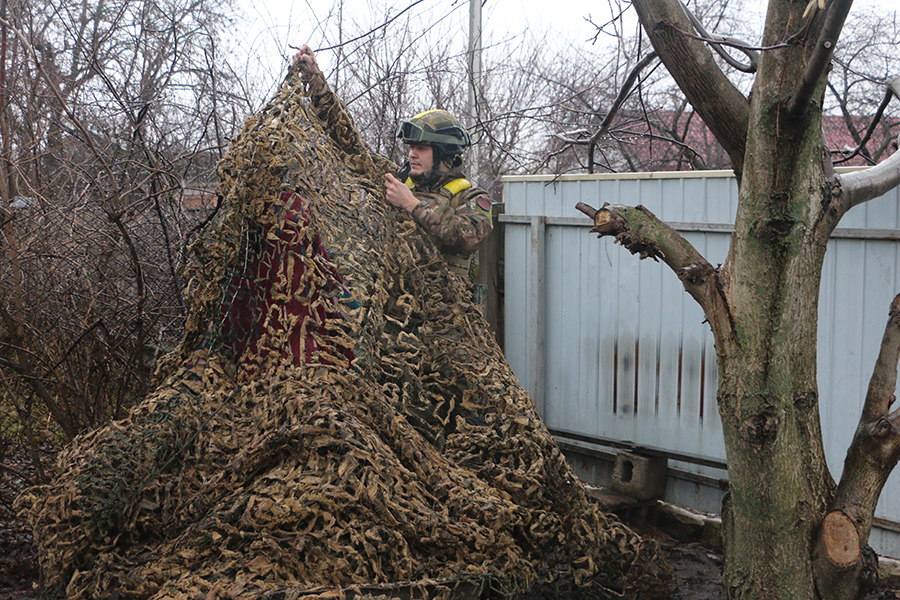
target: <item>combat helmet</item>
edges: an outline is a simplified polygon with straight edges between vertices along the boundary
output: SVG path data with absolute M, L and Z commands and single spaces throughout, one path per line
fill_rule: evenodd
M 397 136 L 406 144 L 416 144 L 429 145 L 447 157 L 454 157 L 462 154 L 471 144 L 468 132 L 450 112 L 437 109 L 419 113 L 408 120 L 401 120 Z

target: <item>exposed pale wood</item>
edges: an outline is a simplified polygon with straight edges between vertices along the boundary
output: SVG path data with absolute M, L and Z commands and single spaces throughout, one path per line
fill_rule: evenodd
M 843 569 L 852 567 L 857 564 L 860 558 L 860 539 L 859 534 L 851 518 L 841 511 L 832 511 L 825 516 L 822 527 L 822 536 L 827 555 L 835 567 Z

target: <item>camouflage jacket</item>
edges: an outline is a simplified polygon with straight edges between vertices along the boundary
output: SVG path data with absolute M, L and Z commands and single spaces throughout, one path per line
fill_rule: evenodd
M 451 272 L 467 277 L 473 254 L 492 230 L 490 199 L 486 192 L 463 179 L 461 170 L 455 169 L 431 185 L 420 187 L 408 179 L 407 183 L 420 203 L 412 212 L 412 216 L 422 229 L 435 240 Z M 356 161 L 373 161 L 378 169 L 388 172 L 396 172 L 397 167 L 368 148 L 349 114 L 344 108 L 336 95 L 326 84 L 323 93 L 311 96 L 311 104 L 314 111 L 338 146 L 348 154 L 348 163 L 352 168 L 364 166 L 352 164 Z
M 492 230 L 491 211 L 491 203 L 486 191 L 473 186 L 461 176 L 461 172 L 452 171 L 428 187 L 421 187 L 408 178 L 407 183 L 420 203 L 411 214 L 422 229 L 434 238 L 451 272 L 467 277 L 473 254 Z

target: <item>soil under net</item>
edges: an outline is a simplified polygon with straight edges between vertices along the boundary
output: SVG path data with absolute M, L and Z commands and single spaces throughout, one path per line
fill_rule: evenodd
M 161 361 L 157 388 L 124 419 L 81 437 L 59 455 L 57 480 L 22 494 L 17 505 L 30 522 L 40 546 L 43 587 L 49 593 L 79 598 L 515 598 L 528 588 L 553 596 L 658 598 L 667 596 L 670 572 L 655 541 L 644 540 L 592 504 L 511 371 L 464 283 L 449 273 L 433 243 L 409 217 L 384 202 L 383 172 L 395 168 L 367 149 L 333 94 L 310 99 L 297 73 L 291 72 L 271 102 L 249 120 L 219 168 L 226 213 L 196 249 L 197 263 L 192 281 L 192 308 L 181 347 Z

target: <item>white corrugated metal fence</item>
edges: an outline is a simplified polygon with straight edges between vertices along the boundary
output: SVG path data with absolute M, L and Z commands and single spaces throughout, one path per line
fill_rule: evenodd
M 669 462 L 692 483 L 667 488 L 667 500 L 707 510 L 717 506 L 723 492 L 716 483 L 728 474 L 714 465 L 726 460 L 716 403 L 717 367 L 713 339 L 702 312 L 674 274 L 664 264 L 638 258 L 606 238 L 600 240 L 588 231 L 592 222 L 573 208 L 580 201 L 598 208 L 604 203 L 643 205 L 681 232 L 713 265 L 725 261 L 738 201 L 736 183 L 730 172 L 545 177 L 510 177 L 504 181 L 505 283 L 505 353 L 510 364 L 532 397 L 548 427 L 563 439 L 579 440 L 588 447 L 622 441 L 662 449 L 687 459 Z M 822 280 L 818 344 L 820 405 L 826 455 L 837 478 L 854 431 L 893 296 L 900 291 L 897 274 L 900 263 L 900 198 L 897 191 L 851 210 L 829 243 Z M 870 541 L 881 554 L 900 556 L 900 476 L 894 473 L 884 491 L 876 516 L 880 518 Z

